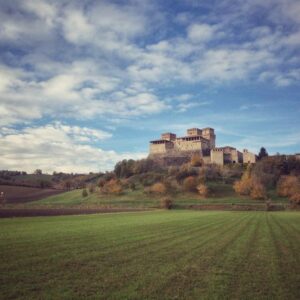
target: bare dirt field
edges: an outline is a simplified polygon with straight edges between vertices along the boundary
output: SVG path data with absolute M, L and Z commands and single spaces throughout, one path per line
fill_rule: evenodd
M 47 209 L 45 208 L 37 209 L 39 208 L 30 209 L 16 208 L 11 209 L 0 209 L 0 218 L 23 217 L 49 216 L 75 215 L 86 214 L 106 213 L 129 212 L 134 212 L 145 211 L 145 209 L 123 208 L 66 208 L 56 208 L 58 209 L 51 208 Z
M 51 189 L 47 189 L 28 187 L 18 186 L 0 185 L 0 193 L 3 192 L 4 194 L 5 203 L 21 203 L 33 201 L 42 199 L 49 196 L 65 192 L 64 190 Z M 2 201 L 3 203 L 3 199 L 1 199 Z

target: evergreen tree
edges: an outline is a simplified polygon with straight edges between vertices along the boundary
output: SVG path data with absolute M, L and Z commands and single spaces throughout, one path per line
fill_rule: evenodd
M 262 146 L 258 155 L 258 160 L 262 160 L 261 159 L 268 156 L 268 154 L 265 148 L 263 147 Z

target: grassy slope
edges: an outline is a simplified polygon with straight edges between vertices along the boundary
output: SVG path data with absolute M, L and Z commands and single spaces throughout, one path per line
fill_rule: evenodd
M 141 189 L 134 191 L 125 191 L 121 196 L 109 195 L 102 195 L 97 192 L 85 198 L 82 197 L 82 190 L 75 190 L 65 193 L 49 197 L 42 200 L 36 201 L 26 204 L 26 207 L 40 206 L 45 207 L 57 207 L 61 206 L 63 207 L 82 206 L 121 207 L 134 207 L 132 208 L 141 207 L 155 207 L 159 206 L 160 198 L 159 196 L 149 195 L 145 194 Z M 177 207 L 182 207 L 188 205 L 211 204 L 253 204 L 257 205 L 258 204 L 265 205 L 265 201 L 251 200 L 253 199 L 239 197 L 234 192 L 231 185 L 228 185 L 220 183 L 211 183 L 210 186 L 213 190 L 213 194 L 210 198 L 204 199 L 199 196 L 195 193 L 182 193 L 172 196 L 172 198 Z M 287 200 L 282 198 L 276 197 L 272 194 L 272 200 L 277 203 L 287 203 Z
M 300 214 L 296 212 L 267 213 L 263 212 L 210 212 L 173 211 L 169 212 L 128 213 L 105 215 L 7 219 L 1 220 L 0 249 L 2 260 L 0 267 L 1 298 L 40 299 L 78 299 L 94 298 L 103 299 L 249 299 L 299 299 L 300 293 L 300 239 Z

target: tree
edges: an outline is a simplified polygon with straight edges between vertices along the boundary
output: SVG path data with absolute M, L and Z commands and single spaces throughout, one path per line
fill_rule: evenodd
M 122 193 L 123 192 L 123 188 L 121 184 L 120 180 L 112 179 L 106 183 L 101 189 L 102 192 L 105 193 L 112 194 L 116 194 L 118 195 Z
M 279 181 L 278 182 L 277 187 L 277 191 L 278 195 L 285 197 L 290 197 L 297 192 L 300 188 L 299 186 L 300 184 L 298 177 L 290 175 L 286 176 L 281 176 Z
M 196 177 L 190 176 L 186 178 L 185 178 L 183 183 L 183 187 L 185 191 L 190 192 L 197 192 L 197 187 L 198 181 Z
M 151 192 L 158 194 L 165 194 L 166 192 L 166 187 L 164 183 L 158 182 L 154 184 L 153 184 L 150 189 Z
M 258 160 L 260 160 L 265 157 L 268 157 L 268 154 L 265 148 L 263 147 L 261 147 L 261 148 L 258 155 Z
M 34 172 L 35 175 L 42 175 L 42 170 L 40 169 L 36 169 Z
M 261 183 L 257 182 L 253 182 L 251 190 L 250 195 L 251 198 L 257 200 L 261 200 L 266 199 L 266 190 L 264 186 Z

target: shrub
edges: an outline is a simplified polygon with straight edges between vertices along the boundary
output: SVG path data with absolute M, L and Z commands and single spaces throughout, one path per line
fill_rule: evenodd
M 82 192 L 82 197 L 87 197 L 88 195 L 88 193 L 86 189 L 83 189 Z
M 198 183 L 196 177 L 190 176 L 186 178 L 185 178 L 183 183 L 183 187 L 185 191 L 190 192 L 196 192 L 197 190 L 197 185 Z
M 175 177 L 176 177 L 177 182 L 182 183 L 187 177 L 194 176 L 198 176 L 198 171 L 192 168 L 188 167 L 188 165 L 182 165 L 180 168 L 180 169 Z
M 251 167 L 248 167 L 245 171 L 240 181 L 235 181 L 235 182 L 233 186 L 234 189 L 237 194 L 242 195 L 249 196 L 253 199 L 266 199 L 267 194 L 266 191 L 265 187 L 260 180 L 252 176 L 251 175 Z
M 198 185 L 197 188 L 199 194 L 204 197 L 208 197 L 209 193 L 209 189 L 208 188 L 205 184 L 202 183 Z
M 277 187 L 277 191 L 278 195 L 286 197 L 289 197 L 296 193 L 300 189 L 299 185 L 300 185 L 299 179 L 295 176 L 294 176 L 288 175 L 290 176 L 281 176 L 279 181 L 278 182 Z
M 161 173 L 149 172 L 147 173 L 145 173 L 140 176 L 140 182 L 145 186 L 150 186 L 157 182 L 161 182 L 159 181 L 163 180 L 163 175 Z
M 115 194 L 121 194 L 123 191 L 122 185 L 121 185 L 120 181 L 115 179 L 111 179 L 110 181 L 105 184 L 101 191 L 104 193 Z
M 300 205 L 300 191 L 296 192 L 289 197 L 291 198 L 289 198 L 291 202 L 293 202 L 295 204 Z
M 194 153 L 191 158 L 191 166 L 196 167 L 202 166 L 203 162 L 203 161 L 199 153 Z
M 136 190 L 136 186 L 134 182 L 130 182 L 129 184 L 129 188 L 133 191 Z
M 250 194 L 250 197 L 253 199 L 259 200 L 266 199 L 266 190 L 264 186 L 261 183 L 257 182 L 255 183 L 253 183 L 252 186 Z
M 173 205 L 173 203 L 172 199 L 168 197 L 165 197 L 160 200 L 160 204 L 161 208 L 167 209 L 171 209 Z
M 249 178 L 245 179 L 242 179 L 238 181 L 235 181 L 233 187 L 236 193 L 240 195 L 249 195 L 251 191 L 252 185 L 252 180 Z
M 165 194 L 167 190 L 165 184 L 164 184 L 160 182 L 153 184 L 150 189 L 151 192 L 157 194 Z
M 101 178 L 98 183 L 98 186 L 101 188 L 103 188 L 106 183 L 106 180 L 103 178 Z
M 215 164 L 210 164 L 212 165 L 207 165 L 203 166 L 200 170 L 199 175 L 201 178 L 202 182 L 204 182 L 208 180 L 215 180 L 220 179 L 221 175 L 221 171 L 219 166 Z
M 95 192 L 95 185 L 94 184 L 90 184 L 88 188 L 90 194 Z

